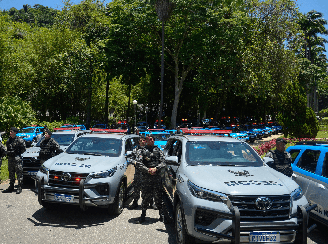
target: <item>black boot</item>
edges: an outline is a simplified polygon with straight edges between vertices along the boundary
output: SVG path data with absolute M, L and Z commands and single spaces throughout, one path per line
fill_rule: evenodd
M 138 207 L 138 201 L 136 200 L 134 200 L 132 204 L 132 205 L 129 206 L 129 209 L 134 209 Z
M 18 187 L 16 191 L 16 194 L 20 194 L 22 192 L 22 188 L 19 184 Z
M 14 191 L 14 184 L 10 183 L 10 185 L 7 189 L 2 191 L 2 193 L 10 193 Z
M 139 225 L 140 224 L 144 222 L 145 221 L 146 211 L 147 210 L 142 210 L 142 213 L 138 220 Z

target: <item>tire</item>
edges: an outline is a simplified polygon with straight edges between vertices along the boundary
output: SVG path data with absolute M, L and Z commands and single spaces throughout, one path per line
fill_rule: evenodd
M 179 202 L 176 207 L 175 212 L 175 230 L 176 240 L 178 244 L 186 244 L 195 243 L 195 238 L 194 238 L 188 234 L 186 230 L 186 226 L 184 214 L 182 207 L 180 202 Z
M 109 209 L 108 209 L 110 214 L 115 215 L 120 215 L 123 211 L 124 207 L 124 203 L 126 191 L 126 189 L 125 185 L 123 181 L 121 181 L 120 186 L 117 193 L 115 197 L 114 203 L 110 205 L 109 204 Z

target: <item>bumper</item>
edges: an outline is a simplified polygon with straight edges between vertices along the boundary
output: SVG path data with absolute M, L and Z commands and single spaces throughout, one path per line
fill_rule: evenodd
M 226 229 L 220 233 L 210 226 L 203 226 L 196 223 L 191 234 L 197 238 L 203 240 L 217 243 L 230 241 L 232 243 L 250 243 L 250 237 L 253 232 L 274 232 L 279 233 L 280 243 L 293 243 L 296 239 L 301 243 L 307 243 L 307 233 L 311 231 L 313 227 L 308 228 L 307 221 L 308 223 L 308 213 L 316 206 L 307 206 L 306 208 L 302 206 L 298 206 L 298 211 L 297 218 L 295 218 L 295 222 L 291 220 L 285 221 L 263 222 L 240 222 L 240 214 L 237 207 L 233 207 L 231 213 L 218 213 L 218 217 L 224 219 L 224 222 L 228 222 Z
M 114 199 L 109 193 L 109 184 L 105 183 L 93 184 L 85 184 L 84 180 L 81 180 L 80 184 L 78 189 L 74 188 L 54 187 L 44 184 L 44 178 L 34 178 L 36 181 L 36 187 L 38 190 L 38 201 L 42 206 L 42 202 L 47 202 L 51 203 L 64 204 L 79 205 L 82 210 L 85 210 L 87 206 L 107 207 L 108 205 L 113 203 Z M 106 193 L 108 195 L 100 195 L 99 192 Z

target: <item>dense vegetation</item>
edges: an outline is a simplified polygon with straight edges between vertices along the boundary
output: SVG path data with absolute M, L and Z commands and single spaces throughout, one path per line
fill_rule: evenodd
M 304 128 L 300 134 L 315 136 L 317 125 L 313 111 L 317 106 L 315 100 L 318 90 L 321 97 L 327 94 L 327 59 L 324 53 L 324 39 L 317 34 L 328 34 L 324 26 L 327 22 L 315 10 L 306 15 L 300 14 L 294 0 L 170 0 L 173 4 L 171 15 L 165 23 L 165 63 L 163 117 L 166 124 L 173 127 L 184 118 L 192 119 L 210 117 L 217 121 L 221 116 L 241 117 L 253 116 L 259 121 L 269 114 L 283 122 L 287 134 L 295 135 L 293 121 L 297 121 L 298 128 Z M 98 0 L 85 0 L 77 5 L 71 5 L 68 0 L 62 10 L 55 10 L 40 5 L 30 6 L 25 4 L 22 10 L 11 9 L 0 14 L 0 131 L 6 130 L 13 125 L 18 126 L 46 121 L 65 120 L 71 117 L 77 117 L 88 125 L 95 121 L 127 119 L 133 123 L 133 99 L 138 101 L 137 112 L 138 120 L 144 120 L 147 112 L 148 122 L 154 122 L 158 117 L 161 92 L 161 50 L 162 22 L 158 20 L 158 5 L 139 0 L 114 0 L 105 6 Z M 307 119 L 299 119 L 300 115 L 304 115 Z

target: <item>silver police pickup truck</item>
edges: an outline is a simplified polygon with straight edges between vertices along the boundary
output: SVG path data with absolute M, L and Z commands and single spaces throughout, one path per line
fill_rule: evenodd
M 164 150 L 167 165 L 162 175 L 162 179 L 165 191 L 164 200 L 167 212 L 175 224 L 176 239 L 178 243 L 191 243 L 197 240 L 208 242 L 230 241 L 234 243 L 291 243 L 295 241 L 306 244 L 307 228 L 307 214 L 311 209 L 298 184 L 290 178 L 268 167 L 251 146 L 246 143 L 236 139 L 213 136 L 176 135 L 170 137 Z
M 36 176 L 36 186 L 38 190 L 38 200 L 41 205 L 46 208 L 52 207 L 56 204 L 66 204 L 79 205 L 83 211 L 89 206 L 95 206 L 105 208 L 112 214 L 120 214 L 123 210 L 123 204 L 128 192 L 134 177 L 134 166 L 128 165 L 125 156 L 126 153 L 132 151 L 138 142 L 139 136 L 135 135 L 114 134 L 102 133 L 93 133 L 82 136 L 77 139 L 62 153 L 46 161 L 41 167 Z

